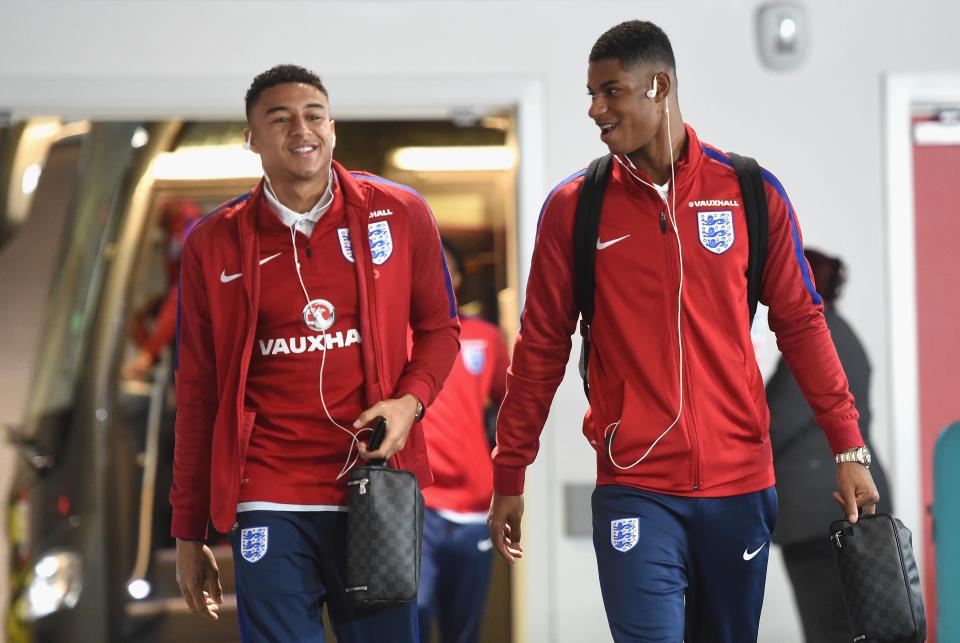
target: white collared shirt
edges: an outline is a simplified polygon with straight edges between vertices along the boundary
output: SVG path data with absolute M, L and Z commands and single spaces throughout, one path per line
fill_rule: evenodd
M 264 193 L 271 210 L 276 214 L 283 224 L 289 228 L 295 227 L 309 237 L 316 223 L 329 209 L 333 202 L 333 173 L 331 168 L 329 175 L 327 188 L 321 198 L 308 212 L 298 213 L 281 203 L 273 191 L 269 176 L 265 175 L 265 188 Z

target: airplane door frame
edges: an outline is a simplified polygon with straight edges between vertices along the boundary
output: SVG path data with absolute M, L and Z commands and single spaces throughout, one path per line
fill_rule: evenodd
M 919 405 L 917 325 L 915 206 L 912 107 L 917 104 L 932 105 L 943 104 L 955 106 L 960 102 L 960 73 L 898 73 L 886 75 L 884 103 L 884 158 L 886 193 L 886 236 L 888 263 L 887 278 L 889 286 L 888 307 L 890 322 L 890 360 L 889 395 L 892 417 L 887 452 L 891 465 L 894 501 L 898 514 L 915 533 L 914 546 L 919 566 L 922 570 L 926 553 L 922 536 L 925 514 L 921 492 L 920 415 Z
M 447 76 L 377 76 L 327 73 L 323 80 L 332 92 L 332 111 L 335 119 L 448 118 L 462 108 L 515 108 L 517 112 L 517 223 L 507 256 L 508 266 L 521 308 L 542 199 L 549 186 L 546 182 L 546 106 L 544 80 L 534 75 L 510 77 L 460 74 Z M 34 114 L 107 120 L 184 118 L 190 120 L 243 118 L 241 101 L 251 76 L 232 76 L 197 78 L 116 78 L 92 77 L 6 79 L 0 89 L 0 103 L 13 119 Z M 553 549 L 549 526 L 554 523 L 550 490 L 551 471 L 545 466 L 531 467 L 527 473 L 524 564 L 513 570 L 513 636 L 515 641 L 546 640 L 550 637 L 554 593 L 550 585 Z M 552 462 L 553 441 L 545 440 L 540 449 Z

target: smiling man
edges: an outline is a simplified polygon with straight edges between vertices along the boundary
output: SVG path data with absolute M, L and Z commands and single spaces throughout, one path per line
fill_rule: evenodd
M 597 486 L 592 498 L 594 541 L 604 605 L 615 641 L 746 643 L 756 641 L 771 533 L 777 508 L 764 388 L 752 348 L 747 300 L 748 233 L 738 179 L 728 155 L 700 141 L 680 115 L 674 54 L 666 34 L 653 23 L 630 20 L 602 34 L 590 53 L 587 77 L 590 116 L 612 156 L 596 243 L 594 318 L 590 327 L 589 402 L 582 432 L 596 452 Z M 553 189 L 543 207 L 531 268 L 524 312 L 508 375 L 507 393 L 499 414 L 494 462 L 494 495 L 488 519 L 494 546 L 511 562 L 522 555 L 520 536 L 525 468 L 533 462 L 552 398 L 564 375 L 579 312 L 575 292 L 573 221 L 585 173 L 581 170 Z M 837 458 L 838 500 L 853 523 L 860 507 L 871 513 L 878 498 L 858 427 L 858 413 L 823 317 L 823 305 L 810 277 L 795 213 L 779 181 L 765 169 L 762 174 L 769 213 L 768 255 L 760 294 L 780 347 Z
M 257 76 L 246 94 L 247 146 L 261 158 L 265 178 L 250 192 L 221 206 L 195 226 L 184 247 L 178 342 L 176 445 L 171 498 L 179 584 L 187 604 L 195 613 L 217 620 L 221 591 L 215 557 L 204 543 L 209 519 L 217 531 L 229 533 L 234 555 L 239 617 L 244 641 L 323 642 L 322 606 L 327 605 L 340 642 L 418 641 L 416 605 L 366 610 L 351 608 L 344 591 L 347 495 L 346 474 L 359 458 L 387 458 L 392 466 L 413 471 L 423 487 L 432 482 L 420 420 L 439 390 L 458 353 L 459 321 L 436 225 L 427 205 L 413 190 L 366 173 L 349 172 L 332 159 L 336 138 L 327 91 L 316 74 L 295 65 L 280 65 Z M 387 435 L 378 451 L 367 451 L 368 426 L 378 415 L 387 419 Z M 407 327 L 414 329 L 412 350 L 407 351 Z

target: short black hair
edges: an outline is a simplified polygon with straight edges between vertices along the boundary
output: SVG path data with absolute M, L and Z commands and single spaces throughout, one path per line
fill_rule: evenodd
M 301 83 L 311 85 L 316 88 L 329 100 L 329 95 L 320 78 L 313 72 L 303 67 L 290 64 L 281 64 L 261 73 L 254 78 L 245 95 L 245 109 L 248 117 L 264 91 L 278 85 L 288 83 Z
M 831 256 L 818 250 L 810 248 L 805 248 L 804 253 L 813 274 L 816 289 L 827 304 L 834 304 L 839 297 L 846 280 L 846 265 L 840 258 Z
M 609 29 L 596 41 L 589 55 L 589 62 L 593 63 L 604 59 L 618 59 L 623 69 L 646 63 L 660 63 L 673 72 L 676 68 L 674 53 L 669 39 L 665 32 L 652 22 L 636 20 L 631 20 L 619 24 Z
M 447 253 L 452 261 L 457 272 L 464 276 L 464 256 L 456 246 L 452 242 L 445 238 L 441 239 L 443 248 Z

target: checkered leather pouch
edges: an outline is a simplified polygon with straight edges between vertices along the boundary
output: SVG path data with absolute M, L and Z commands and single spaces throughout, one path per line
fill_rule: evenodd
M 926 639 L 926 622 L 921 591 L 919 572 L 912 548 L 911 533 L 900 520 L 886 514 L 862 516 L 854 526 L 844 520 L 833 522 L 830 528 L 835 560 L 841 583 L 841 589 L 855 643 L 923 643 Z
M 347 532 L 346 590 L 355 606 L 379 606 L 408 603 L 416 599 L 420 573 L 424 509 L 423 498 L 414 475 L 410 472 L 375 464 L 351 470 L 348 486 L 350 498 Z

